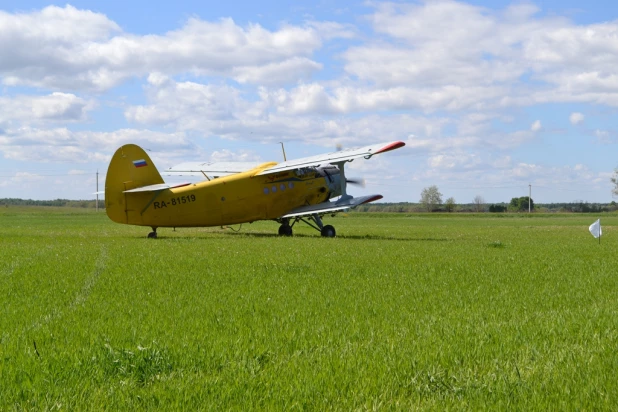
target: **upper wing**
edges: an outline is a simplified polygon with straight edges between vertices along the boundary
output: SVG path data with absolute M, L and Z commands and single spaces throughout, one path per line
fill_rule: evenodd
M 313 205 L 309 205 L 296 208 L 292 210 L 287 214 L 281 217 L 286 218 L 301 216 L 339 211 L 352 208 L 362 204 L 371 202 L 382 199 L 383 195 L 370 195 L 368 196 L 364 196 L 353 198 L 349 198 L 342 201 L 332 202 L 329 201 Z
M 394 141 L 386 143 L 376 144 L 359 148 L 346 149 L 330 153 L 286 161 L 264 169 L 256 175 L 262 175 L 297 169 L 304 167 L 320 166 L 325 164 L 349 161 L 360 157 L 369 158 L 374 155 L 397 149 L 405 146 L 405 143 L 400 141 Z M 266 166 L 263 162 L 185 162 L 168 168 L 162 174 L 171 175 L 198 176 L 209 175 L 213 177 L 225 176 L 247 171 L 263 165 Z
M 330 153 L 283 162 L 271 167 L 264 169 L 256 175 L 261 175 L 274 173 L 306 167 L 317 167 L 325 164 L 349 161 L 360 157 L 369 158 L 374 155 L 397 149 L 405 146 L 405 142 L 395 141 L 394 142 L 384 143 L 367 146 L 359 148 L 346 149 Z
M 263 164 L 263 162 L 185 162 L 169 168 L 162 173 L 170 175 L 195 176 L 203 176 L 204 174 L 216 177 L 226 176 L 250 170 Z

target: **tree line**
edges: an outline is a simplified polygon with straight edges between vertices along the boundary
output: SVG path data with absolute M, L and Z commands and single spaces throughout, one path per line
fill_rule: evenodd
M 359 206 L 355 210 L 362 212 L 405 212 L 409 213 L 426 212 L 475 212 L 480 213 L 485 212 L 494 213 L 535 211 L 549 213 L 557 212 L 568 213 L 587 213 L 610 212 L 618 210 L 618 205 L 614 201 L 605 204 L 597 203 L 590 203 L 579 200 L 567 203 L 536 204 L 532 198 L 525 196 L 512 198 L 509 203 L 487 204 L 482 196 L 476 195 L 471 203 L 457 204 L 454 198 L 450 197 L 443 201 L 442 196 L 437 186 L 433 185 L 423 189 L 418 203 L 403 202 L 399 203 L 392 203 L 368 204 Z
M 90 208 L 96 208 L 96 200 L 72 200 L 66 199 L 44 200 L 21 199 L 15 198 L 2 198 L 0 201 L 0 207 L 19 206 L 35 206 L 58 207 Z M 99 200 L 99 208 L 104 208 L 104 200 Z
M 532 211 L 538 213 L 589 213 L 612 212 L 618 210 L 618 206 L 615 202 L 609 203 L 585 203 L 574 202 L 572 203 L 562 203 L 536 204 Z M 431 212 L 449 213 L 447 212 L 466 213 L 528 213 L 527 205 L 525 210 L 514 210 L 509 207 L 509 203 L 483 204 L 479 211 L 479 205 L 472 203 L 467 203 L 463 204 L 455 204 L 452 210 L 448 210 L 445 204 L 435 208 Z M 361 212 L 379 212 L 402 213 L 418 213 L 427 212 L 426 206 L 420 203 L 402 202 L 396 203 L 373 203 L 361 205 L 355 208 L 354 211 Z

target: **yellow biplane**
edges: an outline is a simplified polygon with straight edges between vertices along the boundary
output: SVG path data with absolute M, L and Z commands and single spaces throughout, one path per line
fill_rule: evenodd
M 278 163 L 270 162 L 260 164 L 241 162 L 183 163 L 164 171 L 169 175 L 201 175 L 207 179 L 198 183 L 188 183 L 177 185 L 166 184 L 146 152 L 137 145 L 130 144 L 120 147 L 112 157 L 107 173 L 105 187 L 105 199 L 106 213 L 113 222 L 152 227 L 149 238 L 157 238 L 157 227 L 202 227 L 231 225 L 262 220 L 273 220 L 279 223 L 279 235 L 290 236 L 295 223 L 302 221 L 320 232 L 323 237 L 335 237 L 335 227 L 322 224 L 322 217 L 326 214 L 334 213 L 381 199 L 381 194 L 353 197 L 347 193 L 347 183 L 351 183 L 345 176 L 344 164 L 360 157 L 367 159 L 375 155 L 403 147 L 405 142 L 396 141 L 353 149 L 341 150 L 331 153 Z

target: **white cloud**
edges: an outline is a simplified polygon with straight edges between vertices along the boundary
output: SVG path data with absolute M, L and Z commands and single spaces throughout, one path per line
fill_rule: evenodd
M 335 84 L 323 91 L 329 98 L 328 109 L 335 112 L 414 109 L 429 111 L 441 110 L 477 110 L 550 101 L 587 101 L 618 105 L 618 81 L 614 69 L 618 63 L 617 22 L 577 26 L 562 18 L 537 16 L 538 8 L 530 4 L 515 5 L 499 11 L 446 0 L 415 4 L 376 3 L 374 13 L 368 17 L 377 36 L 346 49 L 341 55 L 347 75 L 362 81 L 354 86 Z M 359 37 L 354 27 L 334 22 L 309 21 L 305 26 L 284 25 L 276 30 L 269 30 L 257 24 L 239 26 L 230 18 L 207 22 L 193 16 L 179 29 L 162 34 L 138 35 L 122 32 L 118 25 L 102 14 L 74 8 L 50 6 L 40 11 L 12 14 L 0 11 L 0 21 L 5 29 L 0 33 L 0 74 L 5 85 L 29 85 L 46 88 L 107 90 L 131 77 L 157 72 L 171 76 L 184 73 L 232 78 L 241 83 L 267 85 L 290 84 L 308 80 L 325 66 L 311 58 L 327 39 Z M 526 74 L 544 83 L 544 90 L 531 94 L 522 79 Z
M 493 159 L 492 159 L 491 163 L 491 167 L 497 169 L 503 169 L 510 168 L 512 165 L 512 161 L 511 156 L 505 156 Z
M 538 132 L 542 127 L 541 121 L 539 120 L 537 120 L 531 125 L 530 130 L 534 132 Z
M 396 5 L 392 3 L 377 4 L 375 14 L 371 16 L 375 31 L 392 37 L 393 41 L 371 43 L 349 49 L 345 54 L 347 72 L 381 86 L 398 84 L 439 86 L 446 84 L 456 84 L 462 86 L 496 84 L 506 81 L 515 81 L 527 69 L 513 59 L 521 34 L 508 31 L 508 26 L 496 15 L 482 8 L 451 1 Z M 516 26 L 529 24 L 520 22 Z
M 250 104 L 242 99 L 239 90 L 227 85 L 219 85 L 201 84 L 193 82 L 182 82 L 178 83 L 160 74 L 153 74 L 148 77 L 150 85 L 146 92 L 153 104 L 149 105 L 131 106 L 125 111 L 125 115 L 129 121 L 145 124 L 172 125 L 179 130 L 210 130 L 218 128 L 225 128 L 224 124 L 234 121 L 238 113 L 249 108 Z
M 19 185 L 30 184 L 30 183 L 44 180 L 44 178 L 38 174 L 34 173 L 26 172 L 18 172 L 11 176 L 3 176 L 0 180 L 0 187 L 10 187 L 15 185 Z
M 579 124 L 583 122 L 585 117 L 582 113 L 576 112 L 572 112 L 569 117 L 569 122 L 570 120 L 571 124 L 575 125 Z
M 481 160 L 478 155 L 467 153 L 455 153 L 450 155 L 442 154 L 429 157 L 427 163 L 431 168 L 442 169 L 460 170 L 477 168 L 481 164 Z
M 322 66 L 307 58 L 322 45 L 322 38 L 315 28 L 286 25 L 272 32 L 255 23 L 241 28 L 229 17 L 213 22 L 191 18 L 179 29 L 161 35 L 155 34 L 141 36 L 121 32 L 117 24 L 101 14 L 77 9 L 71 6 L 63 7 L 50 6 L 38 12 L 12 14 L 0 11 L 0 72 L 6 85 L 25 85 L 48 88 L 106 90 L 133 76 L 141 76 L 151 72 L 171 74 L 185 73 L 226 76 L 234 72 L 241 82 L 262 81 L 271 74 L 270 83 L 293 81 L 299 78 L 306 78 Z M 334 29 L 330 27 L 327 34 L 332 35 Z
M 225 85 L 214 85 L 191 82 L 177 82 L 161 75 L 149 75 L 148 104 L 128 107 L 125 111 L 126 118 L 134 123 L 164 125 L 179 130 L 201 132 L 205 137 L 218 136 L 230 139 L 240 139 L 264 141 L 301 140 L 331 147 L 334 139 L 349 146 L 374 141 L 399 140 L 412 133 L 418 136 L 435 136 L 446 121 L 442 119 L 426 119 L 409 115 L 381 116 L 375 114 L 359 117 L 324 117 L 320 114 L 340 113 L 333 107 L 336 103 L 327 94 L 323 86 L 314 83 L 300 86 L 288 92 L 283 89 L 272 90 L 264 88 L 260 90 L 259 100 L 252 99 L 239 89 Z
M 309 79 L 316 72 L 322 69 L 322 65 L 304 57 L 294 57 L 289 59 L 259 66 L 249 66 L 235 67 L 232 71 L 232 75 L 238 82 L 243 83 L 259 84 L 267 86 L 293 83 L 302 80 Z
M 541 166 L 533 164 L 521 163 L 515 166 L 512 170 L 512 175 L 521 178 L 525 178 L 527 179 L 538 176 L 542 168 Z
M 39 96 L 22 95 L 14 97 L 0 97 L 0 124 L 24 123 L 34 124 L 48 122 L 76 122 L 85 120 L 88 112 L 95 108 L 95 104 L 93 101 L 84 99 L 69 93 L 55 92 L 49 95 Z
M 68 4 L 63 8 L 55 6 L 48 6 L 39 11 L 33 11 L 29 13 L 18 13 L 12 14 L 0 10 L 0 27 L 2 27 L 1 44 L 3 49 L 11 44 L 4 43 L 9 40 L 11 35 L 16 45 L 21 41 L 28 41 L 31 46 L 35 46 L 34 43 L 43 41 L 50 45 L 55 41 L 57 45 L 64 46 L 103 39 L 109 37 L 112 33 L 120 31 L 120 27 L 114 22 L 108 19 L 105 15 L 87 10 L 79 10 Z M 23 50 L 24 53 L 28 52 L 34 55 L 35 50 Z M 4 66 L 15 62 L 4 62 Z
M 207 161 L 220 162 L 258 162 L 262 161 L 261 157 L 257 154 L 253 152 L 246 150 L 235 151 L 227 149 L 219 149 L 221 150 L 216 150 L 211 153 Z
M 331 21 L 308 21 L 307 26 L 315 29 L 320 34 L 321 38 L 326 39 L 333 39 L 337 38 L 346 39 L 352 39 L 358 36 L 356 27 L 349 24 L 342 24 L 337 22 Z
M 4 158 L 18 161 L 53 162 L 82 163 L 107 162 L 118 147 L 124 144 L 131 143 L 137 144 L 149 150 L 155 150 L 169 153 L 169 157 L 181 156 L 195 153 L 196 147 L 187 138 L 184 133 L 164 133 L 147 130 L 125 129 L 109 132 L 94 132 L 90 131 L 76 132 L 64 128 L 42 129 L 23 127 L 16 129 L 9 129 L 0 135 L 0 153 Z
M 417 90 L 424 89 L 424 95 L 448 92 L 451 98 L 438 103 L 439 108 L 468 109 L 471 105 L 464 100 L 476 101 L 476 107 L 508 106 L 550 102 L 595 102 L 605 104 L 618 105 L 618 79 L 615 74 L 615 68 L 618 63 L 618 22 L 576 26 L 566 19 L 555 17 L 537 17 L 537 7 L 530 4 L 514 5 L 503 11 L 497 11 L 453 1 L 446 0 L 416 4 L 375 3 L 375 13 L 369 16 L 375 31 L 387 35 L 349 49 L 343 53 L 346 73 L 380 89 L 409 87 Z M 525 80 L 528 75 L 538 82 L 532 93 Z M 463 93 L 449 93 L 446 85 L 457 85 Z
M 453 137 L 431 138 L 420 138 L 416 137 L 406 140 L 406 145 L 413 149 L 434 152 L 441 152 L 448 149 L 455 148 L 459 149 L 478 146 L 482 144 L 482 140 L 478 137 Z
M 618 142 L 618 133 L 612 130 L 595 129 L 594 132 L 593 132 L 599 143 L 604 144 L 613 144 L 617 142 Z M 612 167 L 614 167 L 613 164 Z
M 374 114 L 359 116 L 347 116 L 344 106 L 361 104 L 362 98 L 353 103 L 347 101 L 353 94 L 347 95 L 343 90 L 337 90 L 338 95 L 329 95 L 326 88 L 318 83 L 302 84 L 290 90 L 263 88 L 259 90 L 259 100 L 232 86 L 204 84 L 193 82 L 178 82 L 156 73 L 148 77 L 150 85 L 146 91 L 150 101 L 145 105 L 129 106 L 124 113 L 129 121 L 146 125 L 162 125 L 179 130 L 201 132 L 204 137 L 217 136 L 225 138 L 263 141 L 300 140 L 329 147 L 333 146 L 333 140 L 349 146 L 387 140 L 402 140 L 411 135 L 407 142 L 410 147 L 420 151 L 437 153 L 447 148 L 467 148 L 490 147 L 501 150 L 516 147 L 534 138 L 534 131 L 540 129 L 540 121 L 535 122 L 531 130 L 517 130 L 507 133 L 493 129 L 490 122 L 499 117 L 490 113 L 473 112 L 457 118 L 412 116 L 408 115 Z M 455 126 L 457 131 L 445 135 L 440 131 L 448 125 Z
M 535 201 L 549 202 L 556 201 L 551 198 L 558 193 L 566 191 L 571 194 L 574 187 L 584 187 L 589 191 L 593 186 L 597 188 L 607 186 L 609 173 L 595 172 L 585 165 L 579 164 L 552 167 L 540 164 L 521 162 L 513 164 L 512 160 L 506 156 L 497 163 L 486 155 L 466 154 L 459 153 L 455 150 L 447 153 L 427 163 L 426 167 L 406 176 L 407 181 L 432 182 L 437 184 L 444 194 L 449 196 L 455 193 L 467 193 L 470 197 L 482 190 L 493 192 L 497 189 L 504 188 L 511 197 L 520 189 L 523 196 L 528 194 L 528 184 L 532 184 L 532 196 Z M 508 201 L 508 197 L 504 198 L 497 198 L 491 196 L 486 198 L 489 202 L 502 201 Z M 458 160 L 459 156 L 464 159 L 468 157 L 473 161 Z M 571 198 L 565 201 L 575 200 Z

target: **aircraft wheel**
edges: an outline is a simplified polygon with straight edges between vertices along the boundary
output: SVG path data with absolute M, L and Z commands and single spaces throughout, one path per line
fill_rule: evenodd
M 289 225 L 284 224 L 279 227 L 278 234 L 281 236 L 292 236 L 293 232 L 291 226 Z
M 157 234 L 156 231 L 152 231 L 154 232 L 150 232 L 148 235 L 148 238 L 151 238 L 156 239 L 157 238 Z
M 336 236 L 336 232 L 334 227 L 330 225 L 327 225 L 323 227 L 321 231 L 321 235 L 324 237 L 334 237 Z

